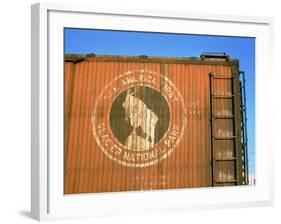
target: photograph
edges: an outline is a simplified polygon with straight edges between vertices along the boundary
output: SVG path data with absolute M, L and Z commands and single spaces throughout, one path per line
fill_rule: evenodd
M 65 27 L 63 40 L 64 48 L 64 108 L 63 113 L 64 121 L 64 195 L 73 194 L 162 190 L 209 187 L 252 186 L 256 185 L 255 156 L 255 60 L 255 37 L 249 37 L 167 33 L 97 29 L 88 29 Z

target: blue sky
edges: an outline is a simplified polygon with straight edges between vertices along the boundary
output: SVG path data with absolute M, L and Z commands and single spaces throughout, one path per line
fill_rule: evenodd
M 246 77 L 247 114 L 248 118 L 248 124 L 247 122 L 248 132 L 249 162 L 250 174 L 255 175 L 255 38 L 235 37 L 211 36 L 180 34 L 167 34 L 136 32 L 112 31 L 98 30 L 76 29 L 65 29 L 65 54 L 84 54 L 93 53 L 101 55 L 126 55 L 130 56 L 141 55 L 155 56 L 172 57 L 198 57 L 204 52 L 224 52 L 234 59 L 238 59 L 240 64 L 240 70 L 245 71 Z

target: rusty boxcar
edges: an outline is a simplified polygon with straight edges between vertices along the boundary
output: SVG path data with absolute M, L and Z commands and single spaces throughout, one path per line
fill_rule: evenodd
M 136 56 L 106 56 L 88 55 L 65 55 L 64 94 L 65 98 L 64 103 L 64 194 L 129 191 L 237 185 L 247 185 L 248 168 L 247 163 L 246 130 L 245 123 L 244 87 L 239 78 L 239 62 L 224 54 L 203 54 L 198 58 L 175 58 Z

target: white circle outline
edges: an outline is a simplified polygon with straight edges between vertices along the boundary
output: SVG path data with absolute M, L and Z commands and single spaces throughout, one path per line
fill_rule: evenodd
M 166 153 L 162 155 L 160 156 L 162 157 L 143 163 L 136 163 L 126 162 L 116 158 L 116 157 L 111 156 L 104 148 L 104 147 L 101 143 L 98 135 L 97 134 L 95 129 L 96 129 L 95 125 L 96 119 L 95 113 L 92 113 L 91 121 L 92 125 L 93 134 L 95 138 L 97 144 L 102 151 L 107 157 L 121 165 L 128 167 L 142 168 L 145 167 L 151 166 L 162 161 L 164 159 L 168 157 L 174 150 L 179 143 L 181 139 L 183 136 L 186 125 L 186 116 L 187 114 L 185 104 L 183 99 L 178 89 L 166 75 L 161 75 L 161 73 L 159 73 L 151 71 L 144 69 L 139 70 L 129 71 L 115 77 L 108 85 L 106 85 L 104 89 L 99 96 L 96 101 L 94 105 L 94 111 L 95 111 L 99 101 L 109 87 L 115 82 L 119 79 L 128 75 L 134 74 L 138 72 L 142 72 L 146 74 L 152 74 L 156 76 L 164 77 L 164 80 L 168 82 L 173 88 L 179 97 L 180 99 L 181 106 L 183 107 L 184 115 L 184 123 L 180 131 L 180 136 L 176 141 L 175 145 L 169 149 L 168 149 Z M 165 134 L 162 138 L 156 145 L 160 143 L 161 141 L 165 139 L 164 137 L 169 131 L 171 125 L 170 121 L 169 127 Z M 170 119 L 171 121 L 173 115 L 170 110 Z M 117 141 L 118 145 L 119 145 L 123 147 L 123 144 L 122 144 Z M 163 95 L 163 96 L 169 104 L 169 100 L 167 100 L 165 95 Z M 111 134 L 115 140 L 115 138 L 113 134 L 110 129 Z M 136 83 L 134 83 L 130 85 L 134 85 Z M 107 117 L 107 123 L 109 119 Z M 151 87 L 151 86 L 148 85 L 148 87 Z M 154 90 L 155 88 L 152 87 Z M 125 146 L 124 149 L 126 149 Z

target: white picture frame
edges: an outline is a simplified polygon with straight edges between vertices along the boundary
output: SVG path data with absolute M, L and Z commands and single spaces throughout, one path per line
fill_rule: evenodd
M 183 211 L 195 209 L 204 209 L 228 207 L 242 207 L 266 205 L 273 205 L 273 150 L 270 133 L 264 130 L 270 130 L 270 117 L 266 115 L 268 96 L 271 87 L 273 36 L 273 19 L 269 18 L 180 12 L 116 9 L 103 9 L 90 6 L 66 5 L 61 4 L 39 3 L 32 6 L 32 146 L 31 151 L 32 157 L 31 182 L 31 214 L 34 219 L 42 220 L 120 215 L 143 213 Z M 161 32 L 237 36 L 248 36 L 256 38 L 256 173 L 257 181 L 255 186 L 239 186 L 224 188 L 179 189 L 174 190 L 89 194 L 64 196 L 63 191 L 63 117 L 62 111 L 63 105 L 63 27 L 88 28 Z

